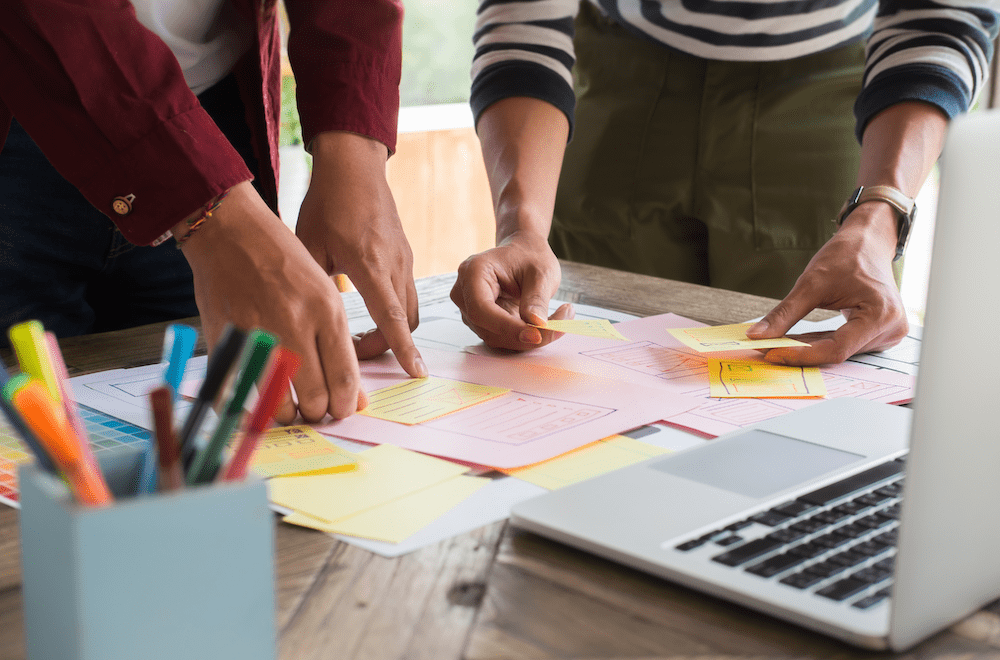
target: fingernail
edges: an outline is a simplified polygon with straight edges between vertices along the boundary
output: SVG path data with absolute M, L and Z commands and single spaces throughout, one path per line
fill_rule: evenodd
M 518 338 L 522 343 L 537 344 L 541 342 L 541 336 L 536 328 L 529 327 L 520 332 Z
M 762 333 L 768 331 L 769 325 L 766 321 L 762 320 L 756 323 L 747 330 L 747 334 L 755 333 Z
M 532 318 L 530 322 L 536 325 L 545 325 L 547 317 L 547 309 L 540 307 L 534 306 L 529 308 L 529 314 Z
M 417 357 L 414 362 L 415 369 L 418 377 L 423 378 L 427 377 L 429 373 L 427 368 L 424 362 L 421 357 Z
M 363 390 L 359 390 L 358 394 L 357 405 L 357 411 L 364 410 L 367 406 L 369 402 L 366 394 Z

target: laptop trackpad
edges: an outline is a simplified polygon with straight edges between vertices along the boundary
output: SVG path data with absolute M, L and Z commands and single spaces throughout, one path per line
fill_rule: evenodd
M 759 430 L 753 430 L 720 442 L 711 442 L 695 451 L 685 452 L 649 465 L 652 469 L 753 498 L 762 498 L 791 487 L 857 461 L 863 456 Z

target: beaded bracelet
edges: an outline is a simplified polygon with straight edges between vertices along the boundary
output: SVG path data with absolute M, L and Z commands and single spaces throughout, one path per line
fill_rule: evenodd
M 204 205 L 200 212 L 194 219 L 190 219 L 186 221 L 188 229 L 186 233 L 181 237 L 175 237 L 176 244 L 176 248 L 180 249 L 185 242 L 191 237 L 212 214 L 216 210 L 220 207 L 223 201 L 229 193 L 228 189 Z

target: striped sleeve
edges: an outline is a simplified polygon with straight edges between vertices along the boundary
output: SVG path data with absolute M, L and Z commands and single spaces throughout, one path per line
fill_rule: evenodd
M 476 28 L 473 38 L 475 50 L 471 73 L 472 83 L 470 103 L 477 123 L 482 113 L 492 104 L 505 98 L 517 96 L 536 98 L 550 103 L 565 113 L 572 133 L 575 99 L 573 91 L 572 68 L 575 62 L 573 47 L 573 23 L 579 8 L 579 0 L 480 0 Z
M 890 105 L 903 101 L 923 101 L 937 106 L 950 118 L 969 109 L 975 102 L 986 80 L 998 30 L 998 15 L 991 2 L 960 0 L 882 0 L 868 44 L 863 89 L 855 105 L 859 141 L 868 121 L 876 114 Z

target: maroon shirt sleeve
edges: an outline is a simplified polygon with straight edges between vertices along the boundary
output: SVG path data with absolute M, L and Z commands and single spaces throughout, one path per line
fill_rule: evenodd
M 148 244 L 220 192 L 252 177 L 241 158 L 192 94 L 172 53 L 162 40 L 139 24 L 129 0 L 3 0 L 0 11 L 0 100 L 26 129 L 56 169 L 96 207 L 112 218 L 129 242 Z M 115 213 L 111 205 L 115 197 L 133 195 L 132 209 L 126 216 Z
M 398 114 L 402 51 L 401 41 L 403 8 L 399 0 L 342 0 L 334 2 L 318 2 L 314 0 L 285 0 L 290 26 L 288 50 L 297 85 L 297 103 L 305 142 L 307 147 L 318 133 L 331 130 L 347 131 L 374 138 L 386 145 L 391 153 L 395 150 Z

